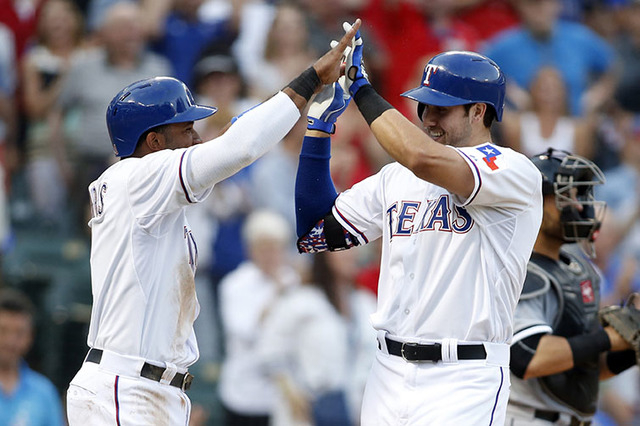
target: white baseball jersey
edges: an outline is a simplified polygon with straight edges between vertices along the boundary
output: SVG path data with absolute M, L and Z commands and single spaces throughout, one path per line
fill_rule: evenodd
M 511 341 L 513 315 L 526 273 L 526 268 L 542 219 L 541 173 L 525 156 L 510 149 L 488 144 L 454 149 L 465 159 L 473 173 L 475 185 L 468 199 L 461 199 L 443 188 L 418 178 L 408 169 L 397 163 L 388 164 L 377 174 L 366 179 L 339 195 L 335 203 L 333 213 L 340 223 L 363 243 L 382 237 L 383 241 L 377 312 L 371 317 L 375 329 L 386 331 L 400 340 L 425 343 L 451 338 L 461 341 L 507 343 Z
M 197 248 L 183 208 L 193 201 L 206 197 L 211 189 L 201 194 L 192 194 L 179 176 L 184 157 L 193 151 L 184 150 L 165 150 L 139 158 L 131 158 L 120 161 L 105 171 L 89 188 L 94 206 L 94 215 L 89 224 L 92 230 L 91 269 L 94 302 L 88 339 L 89 346 L 108 349 L 117 353 L 163 362 L 169 362 L 185 368 L 197 360 L 198 350 L 192 325 L 199 311 L 195 290 L 194 276 L 197 258 Z
M 225 134 L 214 140 L 190 148 L 155 152 L 140 158 L 127 158 L 111 166 L 89 187 L 93 216 L 89 223 L 92 230 L 91 265 L 93 304 L 88 340 L 89 346 L 148 361 L 158 365 L 173 364 L 183 370 L 198 359 L 198 349 L 193 325 L 199 310 L 194 281 L 198 253 L 195 238 L 185 216 L 185 206 L 206 199 L 215 183 L 233 174 L 253 161 L 282 139 L 299 118 L 299 110 L 287 95 L 280 93 L 243 115 Z

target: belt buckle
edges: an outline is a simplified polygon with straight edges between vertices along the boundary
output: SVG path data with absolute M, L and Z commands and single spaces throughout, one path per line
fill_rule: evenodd
M 181 386 L 182 391 L 186 391 L 190 389 L 194 376 L 188 372 L 187 371 L 184 375 Z
M 406 356 L 405 351 L 405 347 L 408 347 L 416 349 L 419 345 L 416 343 L 407 342 L 403 342 L 401 348 L 401 355 L 404 360 L 408 362 L 419 362 L 419 360 L 417 359 L 408 359 Z M 414 349 L 414 353 L 415 355 L 415 351 Z

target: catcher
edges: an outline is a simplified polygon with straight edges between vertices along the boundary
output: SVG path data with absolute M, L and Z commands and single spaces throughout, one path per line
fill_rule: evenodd
M 515 312 L 514 334 L 511 346 L 511 391 L 507 412 L 507 425 L 590 425 L 597 405 L 599 380 L 611 377 L 636 364 L 636 353 L 629 342 L 637 333 L 638 325 L 632 330 L 630 318 L 636 309 L 628 306 L 603 308 L 600 312 L 603 322 L 602 326 L 599 319 L 600 273 L 588 257 L 594 256 L 593 243 L 605 205 L 593 197 L 593 186 L 604 183 L 604 177 L 600 169 L 589 160 L 550 148 L 547 152 L 533 157 L 533 161 L 543 174 L 543 220 L 529 264 L 524 287 Z M 625 327 L 613 328 L 616 323 L 623 323 L 631 332 L 620 331 Z

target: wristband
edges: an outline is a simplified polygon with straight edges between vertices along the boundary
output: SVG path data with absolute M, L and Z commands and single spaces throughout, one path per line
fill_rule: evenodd
M 308 117 L 307 120 L 307 130 L 316 130 L 324 132 L 330 134 L 334 134 L 336 127 L 334 123 L 328 123 L 316 118 Z
M 394 107 L 386 101 L 383 97 L 379 95 L 371 85 L 364 85 L 355 94 L 353 98 L 355 101 L 362 115 L 369 125 L 383 113 L 387 110 Z
M 311 66 L 300 74 L 300 75 L 290 82 L 287 87 L 291 88 L 294 91 L 298 94 L 303 97 L 308 101 L 312 97 L 315 92 L 322 84 L 322 83 L 315 69 Z
M 604 329 L 600 329 L 592 333 L 575 336 L 568 338 L 567 339 L 572 351 L 574 365 L 577 365 L 585 361 L 590 361 L 599 354 L 608 350 L 611 348 L 611 343 L 609 337 Z
M 629 368 L 637 364 L 636 355 L 635 350 L 623 350 L 625 351 L 608 352 L 606 358 L 606 363 L 607 367 L 610 371 L 616 375 Z

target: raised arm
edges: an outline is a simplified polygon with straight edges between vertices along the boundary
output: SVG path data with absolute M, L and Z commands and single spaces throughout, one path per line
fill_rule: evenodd
M 298 108 L 302 111 L 313 94 L 319 92 L 325 84 L 331 84 L 338 80 L 341 74 L 341 62 L 345 51 L 355 36 L 361 24 L 361 20 L 357 18 L 352 27 L 347 31 L 340 41 L 336 44 L 323 56 L 314 63 L 313 66 L 304 71 L 300 76 L 295 79 L 283 90 L 294 102 Z
M 325 86 L 310 105 L 308 116 L 308 126 L 301 150 L 295 186 L 295 196 L 298 248 L 299 252 L 316 252 L 349 248 L 359 243 L 336 220 L 331 212 L 337 193 L 330 174 L 330 159 L 331 145 L 330 134 L 334 133 L 336 119 L 347 107 L 350 99 L 339 83 Z
M 369 82 L 362 60 L 362 40 L 358 31 L 346 59 L 346 82 L 345 87 L 350 93 L 377 140 L 387 153 L 401 164 L 411 170 L 417 177 L 445 188 L 451 192 L 465 198 L 471 194 L 474 186 L 474 181 L 471 170 L 461 155 L 458 152 L 433 139 L 441 136 L 437 134 L 440 130 L 439 125 L 429 128 L 433 116 L 439 112 L 438 108 L 426 108 L 421 118 L 428 133 L 416 126 L 393 107 L 375 91 Z M 469 111 L 469 128 L 462 145 L 470 145 L 475 141 L 490 142 L 489 129 L 483 130 L 482 121 L 488 105 L 478 102 Z M 345 30 L 350 29 L 346 24 Z

